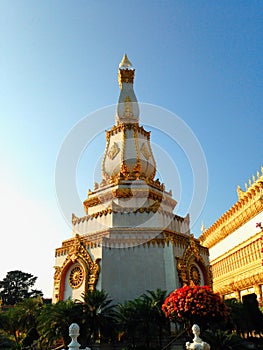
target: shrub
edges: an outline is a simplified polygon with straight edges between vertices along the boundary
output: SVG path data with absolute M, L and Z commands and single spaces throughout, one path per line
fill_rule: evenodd
M 182 323 L 189 326 L 195 323 L 199 324 L 201 326 L 205 326 L 228 320 L 229 312 L 227 306 L 218 294 L 213 292 L 208 286 L 185 286 L 178 289 L 171 293 L 166 299 L 162 307 L 162 309 L 170 321 Z

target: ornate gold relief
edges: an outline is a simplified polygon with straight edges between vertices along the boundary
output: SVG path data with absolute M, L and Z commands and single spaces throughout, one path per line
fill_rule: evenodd
M 84 280 L 84 271 L 81 265 L 76 265 L 78 266 L 73 266 L 73 267 L 70 272 L 69 278 L 69 282 L 70 286 L 74 289 L 76 289 L 80 287 Z
M 197 266 L 199 267 L 203 274 L 205 284 L 211 286 L 212 286 L 212 276 L 211 271 L 208 264 L 206 265 L 200 253 L 200 246 L 196 240 L 191 236 L 189 240 L 188 244 L 182 257 L 177 257 L 177 267 L 179 279 L 181 282 L 182 286 L 194 284 L 195 285 L 201 285 L 201 276 L 199 270 Z
M 108 152 L 108 157 L 112 160 L 116 157 L 120 150 L 120 149 L 117 143 L 115 141 L 114 144 L 113 144 Z
M 131 117 L 133 116 L 132 107 L 131 100 L 129 96 L 126 96 L 124 104 L 124 116 L 127 117 Z
M 119 69 L 118 78 L 119 85 L 121 90 L 122 88 L 122 84 L 125 83 L 129 83 L 133 84 L 135 71 L 134 69 Z
M 146 144 L 144 142 L 141 147 L 141 152 L 143 155 L 147 160 L 149 159 L 151 155 Z
M 69 276 L 69 283 L 72 288 L 79 288 L 85 279 L 86 283 L 84 292 L 88 290 L 94 290 L 96 286 L 99 276 L 100 269 L 99 264 L 100 259 L 96 259 L 94 263 L 86 248 L 84 244 L 78 234 L 72 239 L 67 241 L 67 245 L 69 245 L 68 254 L 66 258 L 61 267 L 57 266 L 55 268 L 54 281 L 55 301 L 63 300 L 64 296 L 65 281 L 66 275 L 69 269 L 74 263 L 79 262 L 79 264 L 73 266 Z
M 189 272 L 190 278 L 190 282 L 191 282 L 195 285 L 200 285 L 201 283 L 201 278 L 200 273 L 197 267 L 193 264 L 190 267 Z
M 96 259 L 94 263 L 90 269 L 89 281 L 88 282 L 89 290 L 94 290 L 97 283 L 100 271 L 100 267 L 99 263 L 100 259 Z

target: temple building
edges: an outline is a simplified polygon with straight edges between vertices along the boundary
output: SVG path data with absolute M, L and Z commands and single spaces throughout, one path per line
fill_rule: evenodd
M 262 234 L 259 223 L 263 222 L 263 167 L 261 167 L 261 174 L 257 171 L 257 177 L 253 176 L 248 185 L 246 183 L 244 192 L 238 185 L 237 189 L 238 201 L 226 212 L 210 227 L 204 230 L 199 238 L 201 244 L 209 249 L 210 262 L 213 279 L 213 290 L 220 293 L 225 298 L 234 298 L 241 300 L 246 294 L 256 294 L 257 300 L 262 302 L 263 284 L 263 268 L 262 264 L 263 254 L 263 245 Z
M 115 123 L 110 130 L 106 131 L 106 145 L 102 165 L 102 180 L 94 184 L 94 189 L 88 191 L 88 196 L 83 202 L 85 213 L 82 217 L 72 216 L 72 236 L 63 242 L 61 247 L 55 250 L 55 265 L 53 302 L 69 299 L 81 299 L 81 295 L 89 290 L 104 289 L 115 302 L 121 302 L 138 297 L 147 290 L 153 290 L 160 288 L 169 292 L 184 285 L 212 285 L 209 263 L 208 246 L 204 247 L 190 232 L 190 216 L 182 217 L 173 213 L 176 203 L 171 191 L 166 191 L 165 185 L 155 178 L 157 167 L 151 147 L 150 132 L 140 125 L 140 111 L 133 87 L 135 70 L 125 54 L 119 66 L 118 75 L 120 93 L 115 116 Z

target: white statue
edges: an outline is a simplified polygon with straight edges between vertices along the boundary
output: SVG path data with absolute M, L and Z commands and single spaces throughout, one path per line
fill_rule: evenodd
M 189 350 L 210 350 L 210 346 L 208 343 L 201 341 L 203 340 L 199 337 L 200 333 L 200 329 L 198 325 L 196 324 L 195 323 L 192 327 L 192 329 L 194 336 L 193 343 L 187 342 L 186 345 L 186 349 Z
M 79 328 L 78 324 L 74 323 L 72 323 L 69 328 L 69 336 L 70 336 L 72 340 L 70 344 L 68 345 L 68 349 L 71 350 L 82 350 L 80 349 L 80 345 L 77 341 L 77 339 L 79 335 Z M 91 350 L 91 349 L 87 347 L 83 350 Z M 63 348 L 62 350 L 64 350 Z

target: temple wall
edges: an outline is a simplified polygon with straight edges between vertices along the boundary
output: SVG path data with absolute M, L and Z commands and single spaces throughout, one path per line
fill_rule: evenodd
M 244 224 L 232 233 L 209 249 L 210 258 L 211 262 L 233 248 L 238 244 L 236 243 L 240 244 L 256 234 L 259 230 L 260 229 L 256 228 L 256 223 L 261 222 L 263 222 L 263 212 L 261 212 L 250 220 Z
M 172 253 L 172 245 L 163 247 L 155 245 L 146 246 L 140 245 L 132 248 L 111 248 L 103 247 L 102 262 L 102 266 L 101 287 L 107 291 L 111 297 L 114 297 L 114 302 L 122 302 L 126 300 L 130 300 L 140 296 L 148 290 L 155 290 L 158 288 L 170 292 L 179 286 L 178 279 L 174 264 L 174 257 Z

